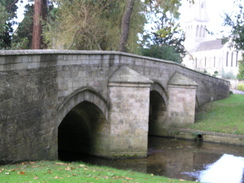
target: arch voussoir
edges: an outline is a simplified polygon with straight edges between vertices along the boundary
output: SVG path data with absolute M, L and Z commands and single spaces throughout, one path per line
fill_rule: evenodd
M 77 105 L 84 101 L 87 101 L 96 105 L 102 112 L 107 119 L 108 113 L 108 109 L 106 100 L 95 91 L 89 88 L 83 88 L 78 90 L 77 90 L 71 94 L 63 101 L 58 109 L 58 118 L 59 118 L 58 122 L 59 124 L 62 120 L 68 113 L 70 111 Z

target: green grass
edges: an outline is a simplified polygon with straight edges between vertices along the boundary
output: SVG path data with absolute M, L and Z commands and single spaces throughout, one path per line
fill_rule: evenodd
M 205 106 L 201 107 L 197 113 L 196 114 L 196 119 L 194 124 L 192 125 L 186 126 L 187 128 L 204 131 L 218 132 L 236 134 L 243 134 L 244 136 L 244 95 L 232 94 L 231 93 L 230 97 L 225 99 L 206 104 Z
M 146 183 L 150 182 L 157 183 L 170 183 L 189 182 L 191 181 L 178 180 L 174 179 L 166 178 L 162 176 L 155 176 L 151 174 L 136 173 L 131 171 L 117 170 L 112 168 L 97 166 L 92 166 L 82 163 L 70 163 L 47 161 L 40 161 L 38 162 L 25 162 L 20 164 L 0 166 L 0 182 L 3 183 L 53 183 L 57 182 L 68 183 L 103 183 Z

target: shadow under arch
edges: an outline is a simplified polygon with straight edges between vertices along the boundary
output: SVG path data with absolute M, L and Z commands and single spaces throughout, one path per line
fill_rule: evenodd
M 149 135 L 155 135 L 159 136 L 163 135 L 165 129 L 167 114 L 168 98 L 164 88 L 159 84 L 157 83 L 153 83 L 151 88 L 150 95 L 150 101 L 149 120 Z
M 58 155 L 59 159 L 65 161 L 69 161 L 82 160 L 84 155 L 91 155 L 102 156 L 102 154 L 106 149 L 106 145 L 103 143 L 106 142 L 106 135 L 109 134 L 108 130 L 109 130 L 106 116 L 107 110 L 107 105 L 104 99 L 97 95 L 93 90 L 87 89 L 82 89 L 75 92 L 68 97 L 59 108 L 59 112 L 58 139 Z

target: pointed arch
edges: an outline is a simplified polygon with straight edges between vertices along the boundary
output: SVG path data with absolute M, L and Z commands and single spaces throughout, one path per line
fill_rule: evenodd
M 58 121 L 59 125 L 65 116 L 76 106 L 82 102 L 86 101 L 94 104 L 100 109 L 107 119 L 108 113 L 108 105 L 105 99 L 101 96 L 94 90 L 90 88 L 82 88 L 77 90 L 68 96 L 61 104 L 58 109 L 58 116 L 59 120 Z
M 167 109 L 168 103 L 168 95 L 166 91 L 163 86 L 162 87 L 159 83 L 155 82 L 151 85 L 151 91 L 155 91 L 159 93 L 163 99 L 165 103 Z
M 203 37 L 203 26 L 202 25 L 200 26 L 199 37 Z
M 163 87 L 158 83 L 153 83 L 151 87 L 150 98 L 149 120 L 149 135 L 161 135 L 161 134 L 164 130 L 166 127 L 167 110 L 168 106 L 168 96 Z
M 63 101 L 59 108 L 58 115 L 58 120 L 57 131 L 56 135 L 58 143 L 57 147 L 58 157 L 60 160 L 69 161 L 83 160 L 83 155 L 89 154 L 87 155 L 103 156 L 103 153 L 106 152 L 107 138 L 108 133 L 109 135 L 109 124 L 107 118 L 107 104 L 105 100 L 98 93 L 91 89 L 83 88 L 78 90 L 73 93 Z
M 205 24 L 203 32 L 203 38 L 207 37 L 206 36 L 207 28 Z
M 199 25 L 197 25 L 196 30 L 196 37 L 199 37 Z

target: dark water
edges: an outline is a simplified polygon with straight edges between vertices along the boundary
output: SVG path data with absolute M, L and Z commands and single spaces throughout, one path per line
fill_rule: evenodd
M 149 137 L 148 157 L 141 159 L 108 160 L 97 158 L 86 158 L 85 162 L 92 164 L 108 166 L 113 167 L 118 169 L 129 170 L 151 174 L 165 176 L 171 178 L 190 180 L 211 183 L 243 183 L 244 181 L 243 173 L 244 169 L 244 146 L 224 145 L 213 143 L 197 143 L 193 141 L 171 139 L 169 138 Z

